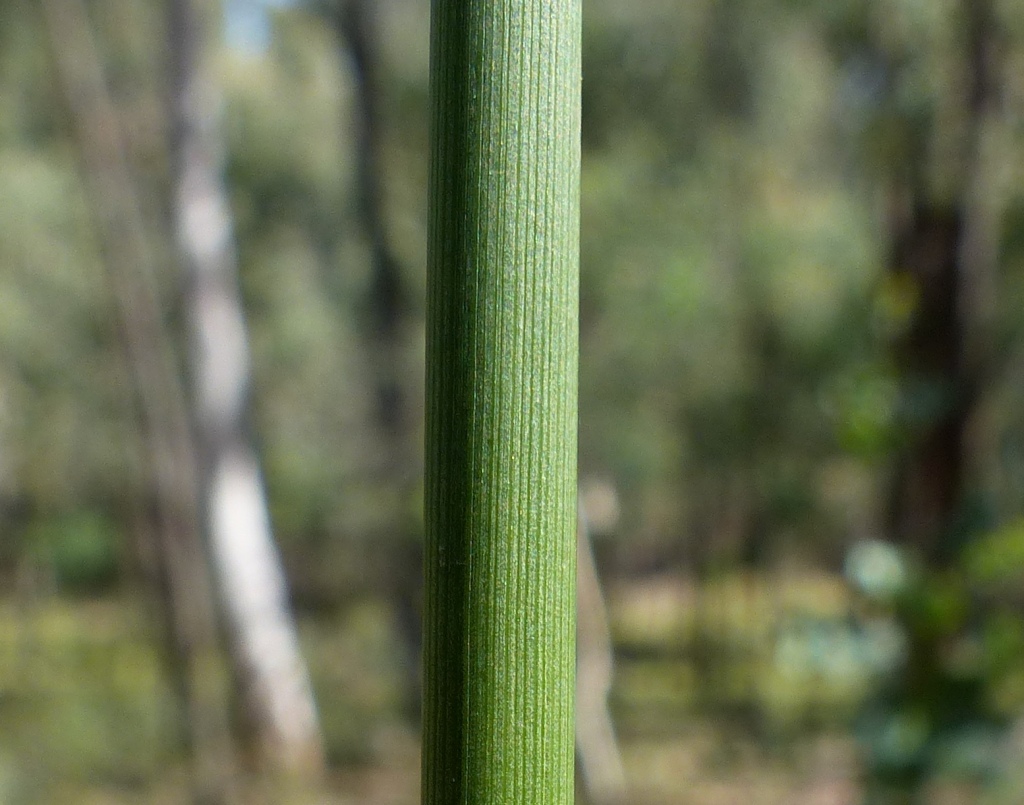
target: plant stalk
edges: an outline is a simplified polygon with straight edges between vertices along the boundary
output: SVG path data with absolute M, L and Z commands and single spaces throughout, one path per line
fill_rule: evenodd
M 580 72 L 580 0 L 433 0 L 431 71 L 432 128 L 428 268 L 425 648 L 423 788 L 424 805 L 571 804 L 573 797 L 576 509 Z

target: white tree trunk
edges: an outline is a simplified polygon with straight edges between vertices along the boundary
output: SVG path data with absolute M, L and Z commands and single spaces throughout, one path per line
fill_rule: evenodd
M 323 764 L 322 744 L 311 686 L 288 602 L 286 583 L 273 536 L 257 459 L 244 427 L 250 378 L 248 341 L 240 294 L 230 214 L 223 180 L 217 87 L 205 65 L 204 23 L 195 0 L 171 0 L 171 45 L 174 56 L 174 214 L 177 246 L 188 277 L 186 298 L 195 422 L 203 461 L 203 505 L 215 569 L 225 609 L 232 652 L 243 689 L 243 699 L 264 759 L 280 772 L 316 772 Z

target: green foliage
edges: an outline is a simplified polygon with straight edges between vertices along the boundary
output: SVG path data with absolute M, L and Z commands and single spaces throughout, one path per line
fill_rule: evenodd
M 121 552 L 121 543 L 114 525 L 109 518 L 95 512 L 77 511 L 66 515 L 45 520 L 38 520 L 31 525 L 25 538 L 37 554 L 37 561 L 49 567 L 61 591 L 76 593 L 96 592 L 108 588 L 117 577 Z
M 1024 569 L 1024 522 L 1016 521 L 985 536 L 970 546 L 967 551 L 964 562 L 966 571 L 972 581 L 987 588 L 1006 588 L 1021 580 Z
M 881 802 L 919 790 L 924 781 L 947 777 L 990 783 L 1013 771 L 1001 765 L 1000 747 L 1012 722 L 1024 702 L 1021 673 L 1024 668 L 1024 625 L 1015 599 L 1024 564 L 1018 525 L 1013 524 L 974 540 L 954 566 L 940 572 L 915 565 L 891 546 L 861 545 L 847 566 L 852 579 L 874 608 L 873 618 L 891 618 L 898 625 L 902 648 L 896 660 L 880 670 L 877 686 L 859 720 L 859 735 L 865 747 L 872 795 Z

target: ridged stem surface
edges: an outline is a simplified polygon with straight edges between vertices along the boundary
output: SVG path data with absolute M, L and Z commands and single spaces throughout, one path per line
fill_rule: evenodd
M 573 801 L 573 710 L 574 684 L 580 70 L 580 0 L 434 0 L 432 11 L 432 122 L 427 357 L 426 576 L 423 798 L 425 805 L 561 805 Z

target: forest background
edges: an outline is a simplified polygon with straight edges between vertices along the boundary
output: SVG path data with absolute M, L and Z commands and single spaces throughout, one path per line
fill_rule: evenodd
M 580 677 L 597 685 L 579 742 L 581 802 L 660 803 L 1019 803 L 1024 785 L 1024 42 L 1024 7 L 1009 0 L 586 0 L 584 31 L 580 428 L 581 545 L 592 550 L 601 588 L 581 582 Z M 244 801 L 286 801 L 410 803 L 418 800 L 418 694 L 429 7 L 427 0 L 310 0 L 266 7 L 240 0 L 205 7 L 193 29 L 174 23 L 182 2 L 4 0 L 0 13 L 0 804 L 184 802 L 189 787 Z M 196 67 L 217 103 L 196 128 L 213 155 L 203 164 L 230 209 L 227 292 L 244 310 L 251 369 L 238 429 L 257 458 L 290 609 L 275 610 L 296 632 L 316 707 L 302 761 L 289 760 L 245 697 L 247 666 L 224 564 L 206 561 L 201 520 L 154 473 L 170 442 L 196 370 L 195 279 L 183 241 L 183 83 L 177 35 L 205 41 Z M 600 727 L 608 656 L 615 657 L 608 699 L 616 740 Z M 196 746 L 217 747 L 218 769 L 197 769 Z M 202 418 L 189 408 L 197 453 L 203 456 Z

